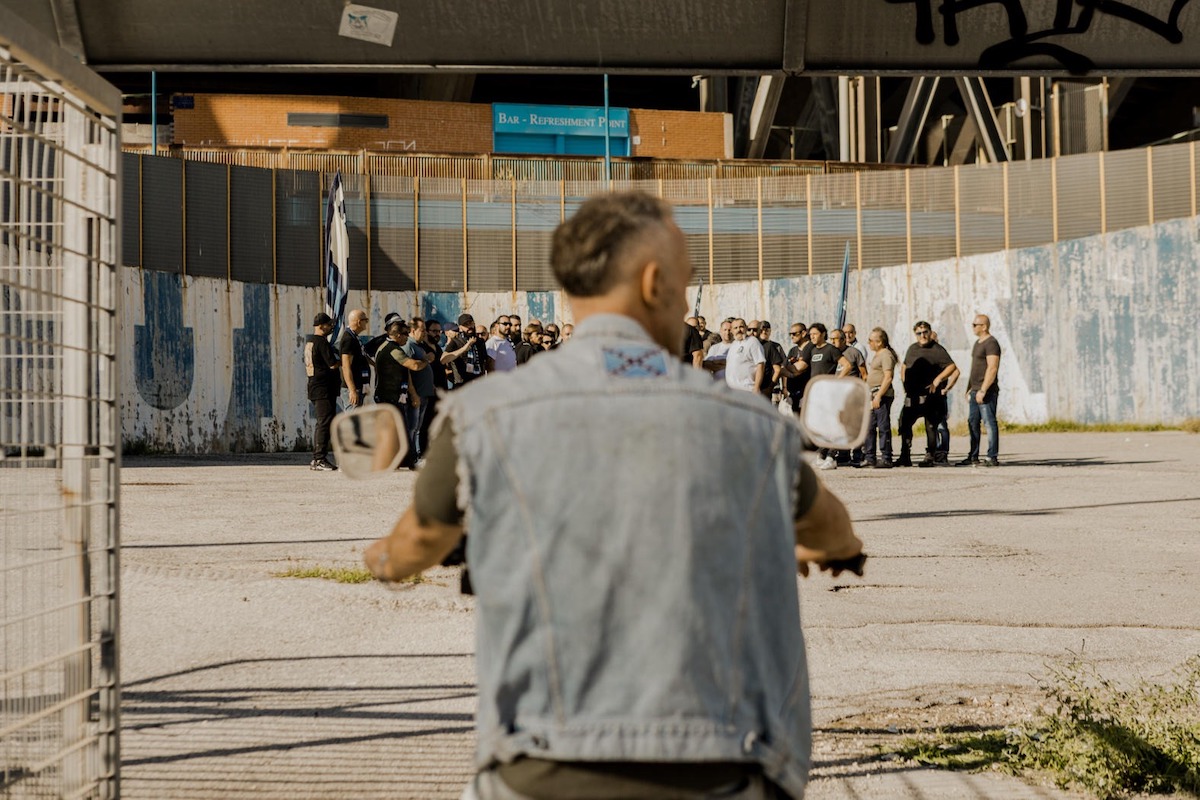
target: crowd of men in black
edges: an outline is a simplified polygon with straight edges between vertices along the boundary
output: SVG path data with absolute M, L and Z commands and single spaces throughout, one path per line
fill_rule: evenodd
M 390 312 L 384 319 L 384 332 L 363 342 L 369 319 L 364 310 L 352 310 L 335 346 L 328 341 L 335 323 L 327 313 L 317 313 L 305 344 L 304 359 L 308 385 L 308 397 L 316 409 L 311 470 L 334 471 L 338 468 L 329 460 L 330 426 L 343 390 L 347 393 L 344 408 L 362 406 L 373 384 L 373 402 L 391 404 L 402 412 L 409 434 L 409 451 L 402 465 L 414 469 L 428 448 L 430 426 L 435 418 L 439 394 L 462 386 L 489 373 L 513 369 L 538 353 L 556 349 L 571 338 L 573 326 L 531 320 L 523 329 L 518 315 L 501 315 L 488 327 L 478 325 L 471 314 L 461 314 L 455 323 L 444 323 L 436 318 L 406 317 Z
M 839 463 L 856 467 L 883 468 L 912 466 L 913 427 L 918 420 L 925 420 L 926 452 L 919 466 L 949 465 L 948 395 L 962 374 L 927 322 L 915 323 L 914 340 L 901 362 L 885 330 L 876 326 L 862 343 L 853 324 L 829 331 L 823 323 L 794 323 L 789 327 L 790 349 L 773 340 L 771 322 L 727 317 L 716 332 L 708 329 L 705 317 L 688 317 L 683 330 L 682 361 L 706 370 L 734 387 L 756 392 L 798 414 L 809 379 L 818 375 L 854 376 L 867 382 L 873 399 L 868 437 L 863 447 L 847 454 L 821 450 L 818 469 L 835 469 Z M 390 313 L 384 320 L 384 332 L 363 342 L 369 320 L 365 310 L 352 310 L 334 348 L 328 338 L 335 324 L 327 314 L 318 314 L 304 350 L 309 396 L 317 412 L 311 470 L 336 471 L 329 459 L 329 429 L 343 388 L 347 394 L 346 408 L 364 404 L 374 370 L 374 402 L 392 404 L 403 413 L 411 445 L 403 466 L 415 468 L 428 448 L 430 427 L 437 412 L 438 396 L 495 371 L 507 371 L 570 340 L 574 327 L 532 320 L 522 328 L 519 315 L 500 315 L 488 326 L 478 325 L 471 314 L 460 314 L 456 323 Z M 985 315 L 977 315 L 974 325 L 977 337 L 968 384 L 970 451 L 960 465 L 997 466 L 998 433 L 995 418 L 1000 350 Z M 897 376 L 905 393 L 898 423 L 900 454 L 893 460 L 892 412 Z M 979 458 L 980 422 L 987 424 L 989 436 L 987 458 Z

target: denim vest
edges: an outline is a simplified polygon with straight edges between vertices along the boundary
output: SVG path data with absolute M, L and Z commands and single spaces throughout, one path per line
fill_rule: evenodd
M 792 518 L 801 446 L 799 431 L 759 396 L 737 391 L 682 363 L 652 342 L 637 322 L 619 315 L 596 315 L 579 324 L 569 344 L 533 359 L 514 372 L 490 376 L 448 396 L 445 410 L 456 428 L 461 497 L 470 534 L 467 550 L 476 597 L 479 694 L 477 768 L 526 756 L 563 761 L 757 761 L 767 776 L 796 797 L 804 790 L 811 752 L 808 680 L 800 623 Z

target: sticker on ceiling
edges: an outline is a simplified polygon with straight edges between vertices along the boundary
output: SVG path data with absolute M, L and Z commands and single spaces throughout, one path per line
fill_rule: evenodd
M 338 34 L 345 37 L 360 40 L 391 47 L 398 18 L 398 13 L 361 5 L 349 4 L 344 7 Z

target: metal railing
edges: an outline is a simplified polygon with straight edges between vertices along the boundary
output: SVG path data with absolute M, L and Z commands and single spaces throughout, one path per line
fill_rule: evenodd
M 0 798 L 106 798 L 118 795 L 119 684 L 117 666 L 117 511 L 119 436 L 115 342 L 118 264 L 117 191 L 121 95 L 0 5 L 0 554 Z

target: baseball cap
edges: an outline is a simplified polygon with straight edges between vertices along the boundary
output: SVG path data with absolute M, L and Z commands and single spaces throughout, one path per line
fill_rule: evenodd
M 334 321 L 327 313 L 321 312 L 314 317 L 313 324 L 314 327 L 323 325 L 332 324 Z
M 445 323 L 442 328 L 444 332 L 456 332 L 459 330 L 459 326 L 454 323 Z
M 458 317 L 457 325 L 461 326 L 474 325 L 474 317 L 470 314 L 463 314 Z
M 399 313 L 395 312 L 390 312 L 385 316 L 384 321 L 384 328 L 386 329 L 392 322 L 403 318 Z

